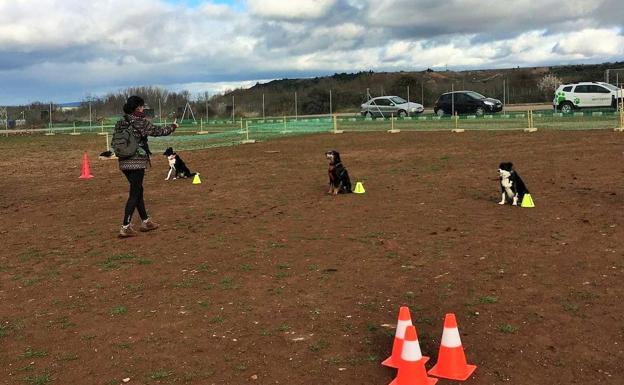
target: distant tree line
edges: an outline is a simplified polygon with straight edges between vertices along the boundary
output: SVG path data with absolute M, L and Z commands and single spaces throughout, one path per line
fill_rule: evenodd
M 100 97 L 89 96 L 82 100 L 78 108 L 64 112 L 59 106 L 52 105 L 52 120 L 57 123 L 79 121 L 83 123 L 99 124 L 103 119 L 121 115 L 121 109 L 127 97 L 134 94 L 144 97 L 153 118 L 170 120 L 176 115 L 179 119 L 188 103 L 196 119 L 229 119 L 322 114 L 351 112 L 357 114 L 360 105 L 370 97 L 386 95 L 396 95 L 431 107 L 440 94 L 453 90 L 472 90 L 503 101 L 509 104 L 551 102 L 553 97 L 552 93 L 557 84 L 578 81 L 603 81 L 606 68 L 624 68 L 624 62 L 593 65 L 580 65 L 464 71 L 433 71 L 378 73 L 370 71 L 351 73 L 337 73 L 331 76 L 302 79 L 283 79 L 255 85 L 251 88 L 231 90 L 215 95 L 202 94 L 193 96 L 189 91 L 173 92 L 160 87 L 147 86 L 130 88 Z M 50 105 L 42 103 L 33 103 L 27 106 L 8 108 L 9 119 L 25 119 L 29 126 L 41 126 L 49 122 Z M 187 110 L 185 118 L 191 117 Z

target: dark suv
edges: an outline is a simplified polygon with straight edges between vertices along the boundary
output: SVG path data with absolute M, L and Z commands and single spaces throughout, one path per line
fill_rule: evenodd
M 476 115 L 481 116 L 487 113 L 493 113 L 501 111 L 503 107 L 502 102 L 496 99 L 488 98 L 474 91 L 456 91 L 443 94 L 437 99 L 434 105 L 434 111 L 438 116 L 442 116 L 445 114 L 453 114 L 453 112 L 460 114 L 472 113 Z

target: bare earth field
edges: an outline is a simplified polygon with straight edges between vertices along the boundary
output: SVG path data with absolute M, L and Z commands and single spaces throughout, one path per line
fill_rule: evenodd
M 133 384 L 389 384 L 396 372 L 380 365 L 390 352 L 399 305 L 410 306 L 424 355 L 432 356 L 428 368 L 436 361 L 445 312 L 456 312 L 468 361 L 479 366 L 466 385 L 624 384 L 624 222 L 622 218 L 624 171 L 623 134 L 609 131 L 539 133 L 501 132 L 313 135 L 242 146 L 181 153 L 190 169 L 201 172 L 202 185 L 192 185 L 190 180 L 164 181 L 167 170 L 166 158 L 156 155 L 145 181 L 147 207 L 161 228 L 133 239 L 117 239 L 128 186 L 115 161 L 97 161 L 103 139 L 96 136 L 2 137 L 2 186 L 0 190 L 0 384 L 120 384 L 125 377 Z M 511 160 L 531 191 L 537 208 L 527 209 L 498 205 L 497 164 Z M 327 197 L 325 149 L 339 149 L 353 181 L 363 181 L 367 194 Z M 94 180 L 78 180 L 83 149 L 89 152 Z M 440 379 L 440 385 L 457 383 Z

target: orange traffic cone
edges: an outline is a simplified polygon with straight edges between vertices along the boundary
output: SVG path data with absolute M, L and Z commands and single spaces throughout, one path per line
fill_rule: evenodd
M 439 351 L 437 364 L 427 373 L 434 376 L 454 380 L 463 381 L 469 378 L 476 368 L 476 365 L 468 365 L 466 359 L 460 338 L 455 315 L 449 312 L 445 318 L 444 327 L 441 344 Z
M 416 330 L 413 326 L 408 326 L 406 330 L 401 356 L 402 362 L 401 366 L 399 368 L 397 376 L 389 385 L 435 385 L 439 379 L 428 377 L 425 367 L 425 361 L 422 356 L 417 337 Z
M 391 356 L 382 362 L 382 365 L 394 368 L 399 368 L 402 364 L 401 356 L 406 328 L 413 325 L 412 324 L 409 308 L 403 305 L 400 309 Z M 423 357 L 423 363 L 428 361 L 430 357 Z M 420 352 L 419 345 L 418 348 Z
M 83 158 L 82 166 L 82 170 L 81 174 L 79 178 L 82 179 L 88 179 L 93 178 L 93 175 L 91 175 L 89 161 L 87 153 L 85 151 Z

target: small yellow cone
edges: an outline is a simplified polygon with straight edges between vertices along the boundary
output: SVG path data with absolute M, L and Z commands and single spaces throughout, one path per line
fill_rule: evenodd
M 360 194 L 364 194 L 365 192 L 365 190 L 363 186 L 362 182 L 357 182 L 355 188 L 353 192 L 356 193 Z
M 200 181 L 199 173 L 196 173 L 193 180 L 192 184 L 201 184 L 201 179 Z
M 521 207 L 526 208 L 534 208 L 535 206 L 531 196 L 529 193 L 525 194 L 521 203 Z

